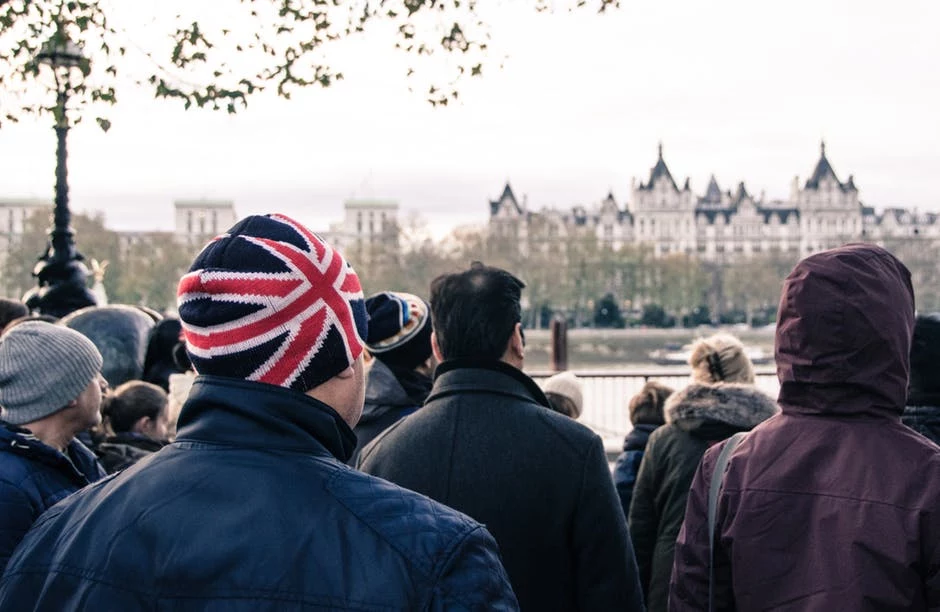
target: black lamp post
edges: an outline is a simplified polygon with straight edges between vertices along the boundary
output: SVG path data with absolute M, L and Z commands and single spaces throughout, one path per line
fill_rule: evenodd
M 74 241 L 74 233 L 70 225 L 71 217 L 68 202 L 67 163 L 67 136 L 69 128 L 67 112 L 67 104 L 73 70 L 87 75 L 89 63 L 78 46 L 67 37 L 61 26 L 35 57 L 36 63 L 48 65 L 51 69 L 55 80 L 57 96 L 54 112 L 57 139 L 54 223 L 50 233 L 46 251 L 40 257 L 32 273 L 38 280 L 38 286 L 29 291 L 24 297 L 25 304 L 33 311 L 59 317 L 84 307 L 96 305 L 96 299 L 87 286 L 88 269 L 82 262 L 84 258 L 77 250 Z

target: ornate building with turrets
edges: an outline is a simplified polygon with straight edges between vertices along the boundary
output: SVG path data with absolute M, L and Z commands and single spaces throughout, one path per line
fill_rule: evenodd
M 826 155 L 826 147 L 822 142 L 819 158 L 811 175 L 803 184 L 794 176 L 788 200 L 770 200 L 752 195 L 741 181 L 734 190 L 722 190 L 713 175 L 703 196 L 694 195 L 687 177 L 680 188 L 664 160 L 662 145 L 647 182 L 633 180 L 629 202 L 619 206 L 612 193 L 591 208 L 576 206 L 569 210 L 544 209 L 537 212 L 530 211 L 525 200 L 521 204 L 508 183 L 498 199 L 490 202 L 489 229 L 496 234 L 517 239 L 522 247 L 537 234 L 553 239 L 592 234 L 600 242 L 618 251 L 626 245 L 647 245 L 656 256 L 684 254 L 711 261 L 724 261 L 766 253 L 785 253 L 798 257 L 853 241 L 881 242 L 892 239 L 917 237 L 940 240 L 940 215 L 933 213 L 920 214 L 905 209 L 891 208 L 879 213 L 861 202 L 852 175 L 844 182 L 840 181 Z

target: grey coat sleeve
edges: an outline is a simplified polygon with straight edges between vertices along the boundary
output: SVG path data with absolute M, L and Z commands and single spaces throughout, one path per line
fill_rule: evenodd
M 575 568 L 579 610 L 611 610 L 640 611 L 644 608 L 634 553 L 620 502 L 614 487 L 601 440 L 596 436 L 585 459 L 573 535 L 576 548 Z

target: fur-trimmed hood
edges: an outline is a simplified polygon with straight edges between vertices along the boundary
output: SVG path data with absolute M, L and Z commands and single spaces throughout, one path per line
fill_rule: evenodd
M 668 398 L 664 407 L 666 422 L 687 429 L 699 423 L 710 421 L 717 422 L 743 429 L 750 429 L 777 413 L 779 409 L 773 399 L 752 385 L 736 383 L 721 383 L 710 385 L 693 383 L 675 393 Z

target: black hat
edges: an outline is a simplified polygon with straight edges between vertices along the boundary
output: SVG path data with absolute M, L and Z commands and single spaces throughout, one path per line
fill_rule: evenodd
M 422 299 L 412 294 L 396 292 L 383 292 L 366 298 L 366 308 L 370 316 L 366 343 L 369 352 L 388 366 L 395 366 L 405 369 L 413 369 L 428 359 L 432 353 L 430 338 L 432 329 L 430 321 L 429 305 Z

